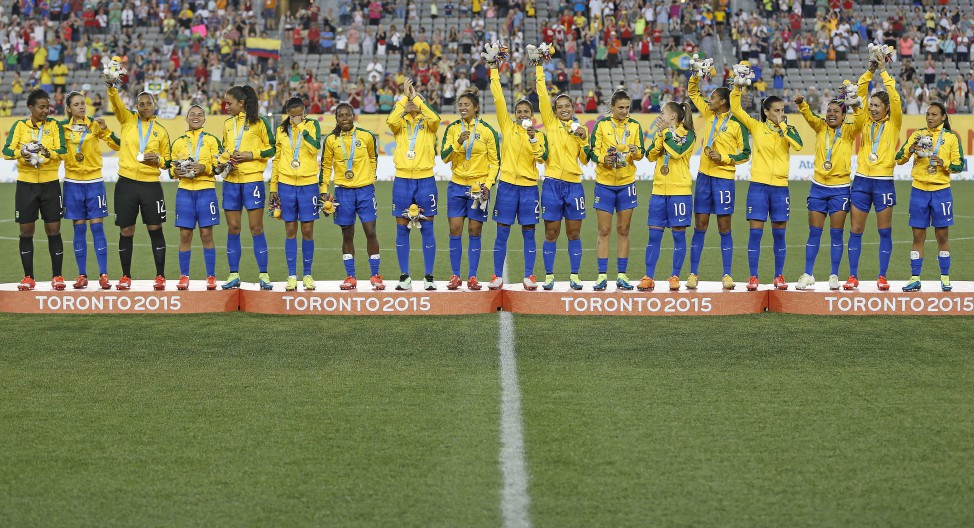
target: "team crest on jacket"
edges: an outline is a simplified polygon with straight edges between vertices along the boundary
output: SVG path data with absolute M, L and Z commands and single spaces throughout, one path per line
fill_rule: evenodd
M 362 147 L 363 145 L 362 140 L 360 139 L 356 139 L 355 142 L 355 146 L 358 147 Z

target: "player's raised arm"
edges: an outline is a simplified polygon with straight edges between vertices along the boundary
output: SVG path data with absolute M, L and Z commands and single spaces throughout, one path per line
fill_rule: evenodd
M 395 106 L 388 116 L 386 122 L 393 134 L 398 134 L 405 125 L 406 102 L 409 100 L 405 94 L 397 100 Z
M 826 126 L 824 119 L 812 112 L 809 106 L 801 94 L 796 94 L 794 100 L 798 106 L 800 113 L 812 129 L 817 133 L 822 131 Z
M 535 67 L 536 77 L 536 90 L 539 100 L 539 108 L 542 116 L 542 120 L 546 131 L 550 131 L 554 129 L 553 127 L 557 126 L 557 119 L 554 113 L 547 86 L 543 66 L 539 64 Z
M 121 125 L 124 125 L 135 117 L 133 112 L 132 112 L 126 108 L 117 88 L 113 86 L 109 86 L 107 90 L 110 104 L 114 115 Z
M 736 87 L 730 91 L 730 108 L 733 116 L 753 134 L 757 133 L 755 131 L 761 127 L 761 122 L 751 117 L 747 113 L 742 107 L 741 101 L 743 94 L 743 87 Z
M 506 101 L 501 84 L 499 71 L 497 67 L 490 68 L 490 90 L 495 103 L 495 110 L 502 133 L 506 133 L 507 125 L 511 120 L 506 104 Z
M 898 129 L 902 126 L 902 103 L 901 98 L 896 89 L 896 83 L 894 78 L 887 71 L 884 66 L 880 74 L 884 85 L 888 94 L 890 102 L 890 120 L 892 125 Z

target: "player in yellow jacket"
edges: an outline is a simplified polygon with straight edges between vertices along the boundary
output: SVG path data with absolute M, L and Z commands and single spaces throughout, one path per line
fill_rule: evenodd
M 418 223 L 422 239 L 425 271 L 424 290 L 431 291 L 437 289 L 433 274 L 436 252 L 436 242 L 433 227 L 433 221 L 437 211 L 438 190 L 433 175 L 436 152 L 436 135 L 441 119 L 419 96 L 411 80 L 406 78 L 403 85 L 403 94 L 387 119 L 387 124 L 395 136 L 396 142 L 394 157 L 396 172 L 393 184 L 392 214 L 397 220 L 397 255 L 401 273 L 397 290 L 412 290 L 412 282 L 409 273 L 409 235 L 412 215 Z
M 787 246 L 785 235 L 787 222 L 790 217 L 790 197 L 788 187 L 788 177 L 790 166 L 790 150 L 801 151 L 802 140 L 795 128 L 787 124 L 783 100 L 776 96 L 767 97 L 762 102 L 761 121 L 751 118 L 741 107 L 742 88 L 738 87 L 731 91 L 731 113 L 748 129 L 753 139 L 753 157 L 747 199 L 747 218 L 750 227 L 748 250 L 750 277 L 746 286 L 749 291 L 756 291 L 758 287 L 758 266 L 765 223 L 770 219 L 772 226 L 775 274 L 773 288 L 783 290 L 788 287 L 783 275 Z
M 624 91 L 617 91 L 612 96 L 610 103 L 610 116 L 600 119 L 594 126 L 587 149 L 587 156 L 596 163 L 595 206 L 598 224 L 597 255 L 598 277 L 594 286 L 595 291 L 604 291 L 607 287 L 607 276 L 609 249 L 609 238 L 612 228 L 613 215 L 617 215 L 617 274 L 616 285 L 618 290 L 632 290 L 627 273 L 629 254 L 629 236 L 632 214 L 638 203 L 635 182 L 635 162 L 644 158 L 644 137 L 640 124 L 629 117 L 632 98 Z
M 156 290 L 165 290 L 165 273 L 166 244 L 162 228 L 166 218 L 165 198 L 160 180 L 161 170 L 169 170 L 171 159 L 171 146 L 169 134 L 155 116 L 156 106 L 155 96 L 147 92 L 140 93 L 136 99 L 136 111 L 126 109 L 116 87 L 109 85 L 108 90 L 109 100 L 114 113 L 121 125 L 119 159 L 119 178 L 114 190 L 116 225 L 120 228 L 119 253 L 123 275 L 116 285 L 118 290 L 129 290 L 131 286 L 131 263 L 134 243 L 135 223 L 140 214 L 147 227 L 157 274 L 152 287 Z
M 460 118 L 447 126 L 443 136 L 440 154 L 443 161 L 452 165 L 452 177 L 448 187 L 448 218 L 450 230 L 450 257 L 452 274 L 447 286 L 450 291 L 461 287 L 462 235 L 465 219 L 467 219 L 469 240 L 468 257 L 469 270 L 466 288 L 476 291 L 482 287 L 476 276 L 480 261 L 482 225 L 487 219 L 489 191 L 497 179 L 500 168 L 498 153 L 499 138 L 494 128 L 480 118 L 479 92 L 474 87 L 461 93 L 457 98 L 457 107 Z
M 687 289 L 695 289 L 698 282 L 698 272 L 711 215 L 716 214 L 723 268 L 722 283 L 724 289 L 732 289 L 736 286 L 731 274 L 734 248 L 732 232 L 732 215 L 735 209 L 736 187 L 735 183 L 736 166 L 747 162 L 751 157 L 750 135 L 746 127 L 731 115 L 729 103 L 730 91 L 724 87 L 715 88 L 705 101 L 699 90 L 700 79 L 695 72 L 688 81 L 688 95 L 708 126 L 709 134 L 701 138 L 699 171 L 697 175 L 694 199 L 694 230 L 690 246 L 690 273 L 686 282 Z
M 904 164 L 914 159 L 912 171 L 913 184 L 911 191 L 909 224 L 913 230 L 913 242 L 911 252 L 911 280 L 902 290 L 908 292 L 919 291 L 921 287 L 920 276 L 922 270 L 924 246 L 928 226 L 933 225 L 938 246 L 938 254 L 941 276 L 941 290 L 947 292 L 952 290 L 949 277 L 951 260 L 948 236 L 949 226 L 953 224 L 953 199 L 951 189 L 951 174 L 959 174 L 965 169 L 963 148 L 959 137 L 951 128 L 945 104 L 932 101 L 926 113 L 927 127 L 914 132 L 896 155 L 897 164 Z M 921 146 L 920 139 L 924 138 L 925 146 Z
M 280 208 L 281 218 L 285 223 L 285 256 L 289 274 L 285 287 L 285 291 L 295 291 L 297 287 L 297 233 L 299 220 L 302 237 L 303 277 L 302 282 L 305 290 L 314 290 L 316 286 L 312 274 L 314 254 L 313 222 L 319 218 L 320 205 L 326 200 L 327 182 L 322 182 L 322 171 L 318 164 L 321 147 L 321 136 L 318 121 L 306 117 L 305 104 L 301 97 L 292 97 L 285 104 L 285 115 L 277 132 L 276 155 L 273 162 L 273 170 L 270 182 L 270 199 L 272 206 Z
M 674 243 L 672 272 L 668 282 L 670 291 L 680 290 L 680 275 L 686 253 L 686 229 L 690 224 L 692 209 L 691 187 L 692 183 L 689 166 L 689 162 L 696 136 L 693 127 L 692 111 L 688 103 L 678 103 L 670 101 L 663 106 L 660 117 L 660 125 L 647 152 L 647 159 L 655 164 L 653 190 L 648 209 L 649 238 L 645 253 L 646 274 L 638 285 L 638 291 L 652 291 L 655 287 L 654 275 L 660 253 L 660 249 L 664 228 L 670 228 Z
M 857 172 L 851 187 L 851 231 L 848 247 L 851 276 L 843 286 L 844 290 L 853 290 L 859 287 L 858 270 L 862 246 L 862 235 L 870 209 L 875 208 L 879 240 L 879 273 L 876 284 L 880 291 L 887 291 L 889 287 L 886 276 L 893 248 L 892 235 L 892 218 L 896 197 L 893 175 L 899 135 L 902 123 L 902 111 L 901 100 L 895 88 L 895 81 L 886 70 L 885 64 L 873 63 L 858 81 L 858 96 L 868 103 L 868 113 L 863 114 L 864 125 L 861 135 Z M 877 70 L 886 90 L 869 94 L 869 82 L 875 80 Z
M 3 148 L 4 159 L 17 161 L 18 176 L 15 193 L 15 220 L 19 225 L 19 247 L 25 277 L 18 286 L 20 291 L 33 290 L 36 285 L 33 266 L 33 238 L 38 215 L 43 220 L 52 262 L 52 288 L 56 290 L 66 289 L 62 275 L 63 243 L 60 232 L 60 223 L 62 215 L 62 196 L 58 176 L 60 161 L 66 153 L 63 132 L 57 121 L 49 117 L 52 108 L 49 95 L 43 90 L 38 89 L 30 92 L 26 101 L 31 116 L 13 123 Z
M 253 249 L 259 271 L 258 282 L 261 289 L 270 290 L 272 286 L 268 272 L 268 259 L 266 238 L 263 232 L 263 217 L 265 204 L 264 175 L 268 162 L 275 154 L 277 142 L 273 128 L 258 112 L 258 97 L 254 89 L 247 85 L 232 87 L 224 96 L 230 118 L 224 122 L 222 144 L 224 149 L 217 172 L 229 171 L 224 175 L 223 192 L 223 207 L 227 223 L 227 253 L 230 275 L 221 288 L 231 289 L 240 287 L 239 265 L 241 256 L 241 243 L 240 239 L 242 212 L 246 208 L 250 232 L 253 238 Z
M 79 92 L 70 92 L 66 98 L 67 118 L 60 123 L 66 142 L 64 197 L 65 218 L 73 221 L 74 229 L 73 245 L 79 273 L 72 287 L 83 290 L 88 285 L 87 270 L 87 230 L 89 221 L 99 270 L 99 286 L 103 289 L 111 289 L 107 268 L 108 253 L 103 221 L 108 215 L 107 195 L 102 172 L 103 160 L 100 142 L 104 141 L 112 150 L 119 151 L 119 138 L 113 134 L 103 118 L 93 119 L 88 117 L 85 96 Z
M 335 111 L 336 127 L 324 140 L 322 164 L 323 182 L 334 181 L 335 224 L 342 228 L 342 255 L 347 277 L 340 287 L 343 291 L 357 288 L 355 265 L 354 233 L 356 214 L 361 221 L 367 243 L 372 289 L 378 291 L 385 288 L 380 271 L 380 250 L 376 232 L 377 204 L 374 185 L 377 169 L 377 139 L 372 132 L 355 126 L 354 108 L 346 102 L 338 103 Z
M 201 105 L 192 105 L 187 112 L 187 131 L 173 142 L 172 150 L 173 163 L 169 175 L 179 181 L 176 197 L 176 225 L 180 230 L 179 254 L 180 279 L 177 285 L 177 290 L 188 290 L 190 283 L 191 245 L 194 229 L 199 226 L 206 274 L 206 290 L 215 290 L 217 286 L 215 275 L 216 253 L 212 232 L 214 226 L 220 223 L 217 195 L 215 191 L 214 168 L 219 162 L 222 145 L 216 137 L 201 130 L 205 122 L 205 111 Z

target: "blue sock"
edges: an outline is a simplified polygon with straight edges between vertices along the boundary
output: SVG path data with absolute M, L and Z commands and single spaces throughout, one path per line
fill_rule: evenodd
M 524 265 L 525 277 L 533 276 L 536 260 L 536 248 L 535 229 L 530 230 L 522 230 L 522 234 L 524 247 Z
M 494 260 L 494 275 L 498 277 L 503 277 L 503 267 L 507 252 L 507 244 L 511 230 L 510 226 L 499 226 L 497 228 L 497 234 L 495 240 L 495 244 L 493 252 Z
M 230 273 L 238 273 L 239 269 L 239 264 L 241 256 L 241 249 L 240 234 L 228 234 L 227 243 L 227 255 Z M 287 253 L 287 249 L 285 249 L 286 255 Z M 291 275 L 294 275 L 293 270 Z
M 723 267 L 723 275 L 731 275 L 734 248 L 732 231 L 720 232 L 720 244 Z
M 750 276 L 758 277 L 758 272 L 761 249 L 761 242 L 764 232 L 764 228 L 751 228 L 748 244 L 748 259 Z
M 923 261 L 923 257 L 919 256 L 919 251 L 911 251 L 911 257 L 910 261 L 911 265 L 911 275 L 919 277 L 922 272 Z M 917 258 L 912 258 L 915 256 Z
M 74 231 L 73 244 L 79 275 L 83 275 L 87 276 L 87 243 L 86 239 L 87 229 L 87 224 L 83 223 L 81 224 L 74 224 Z
M 371 275 L 380 275 L 380 254 L 369 255 L 369 261 L 370 271 Z
M 624 258 L 620 256 L 617 260 L 617 273 L 625 274 L 627 272 L 628 264 L 628 257 Z
M 107 239 L 104 231 L 104 227 L 103 223 L 93 223 L 91 226 L 91 230 L 93 237 L 93 243 L 100 274 L 107 274 L 108 258 L 107 243 Z
M 343 262 L 347 276 L 356 277 L 355 263 L 355 259 L 353 254 L 343 254 L 342 256 Z
M 178 251 L 178 258 L 180 270 L 180 274 L 185 276 L 189 276 L 190 271 L 191 257 L 191 249 L 186 251 Z
M 268 248 L 265 235 L 262 231 L 262 233 L 253 237 L 253 248 L 259 272 L 262 273 L 267 273 L 268 265 Z
M 938 255 L 938 259 L 940 267 L 941 275 L 949 275 L 951 263 L 951 257 L 949 251 L 940 251 Z
M 469 243 L 470 245 L 468 251 L 469 276 L 476 276 L 478 272 L 482 246 L 482 236 L 469 236 Z
M 410 239 L 409 241 L 409 229 L 407 225 L 397 225 L 396 246 L 397 257 L 401 273 L 409 276 Z
M 284 245 L 286 262 L 289 276 L 296 276 L 297 246 L 297 238 L 286 238 Z
M 452 275 L 460 276 L 460 269 L 462 261 L 462 236 L 455 236 L 451 235 L 449 241 L 449 252 Z
M 582 259 L 582 243 L 580 239 L 568 240 L 568 246 L 571 274 L 577 274 L 579 271 Z
M 685 230 L 671 230 L 671 234 L 674 242 L 674 246 L 672 262 L 672 276 L 680 276 L 686 255 L 687 243 Z
M 557 247 L 557 242 L 550 242 L 546 240 L 543 243 L 543 261 L 546 273 L 550 275 L 554 273 L 554 269 Z
M 850 269 L 850 275 L 858 278 L 859 273 L 859 262 L 861 254 L 862 240 L 862 233 L 851 232 L 848 244 L 848 254 Z
M 880 239 L 879 248 L 879 275 L 886 277 L 893 248 L 892 239 L 892 229 L 890 228 L 878 230 Z
M 657 264 L 660 255 L 661 243 L 663 233 L 663 229 L 649 229 L 648 243 L 646 248 L 645 257 L 646 276 L 650 278 L 654 278 Z
M 216 254 L 216 248 L 205 248 L 204 246 L 203 251 L 204 261 L 207 277 L 215 276 Z
M 785 236 L 786 232 L 784 228 L 778 229 L 772 228 L 775 272 L 775 277 L 783 274 L 783 269 L 785 264 L 787 248 L 787 244 Z
M 303 275 L 311 275 L 312 271 L 314 256 L 314 251 L 315 245 L 314 240 L 306 240 L 302 239 Z
M 436 243 L 434 230 L 432 221 L 426 221 L 421 223 L 421 230 L 423 249 L 425 275 L 433 275 L 436 253 Z
M 695 228 L 691 241 L 690 266 L 690 273 L 695 275 L 698 274 L 699 269 L 699 265 L 704 247 L 706 234 L 706 230 L 696 230 Z
M 606 274 L 608 266 L 608 258 L 597 258 L 597 265 L 599 274 Z
M 820 248 L 821 238 L 824 230 L 821 228 L 810 226 L 808 238 L 806 245 L 806 254 L 805 273 L 809 275 L 813 275 L 815 261 Z
M 841 260 L 844 250 L 844 230 L 840 228 L 830 228 L 831 250 L 831 275 L 838 275 Z

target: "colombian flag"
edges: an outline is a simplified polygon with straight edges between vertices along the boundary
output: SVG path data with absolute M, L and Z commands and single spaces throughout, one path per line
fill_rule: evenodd
M 251 55 L 268 58 L 279 59 L 280 57 L 281 40 L 276 39 L 258 38 L 247 37 L 246 40 L 246 52 Z

